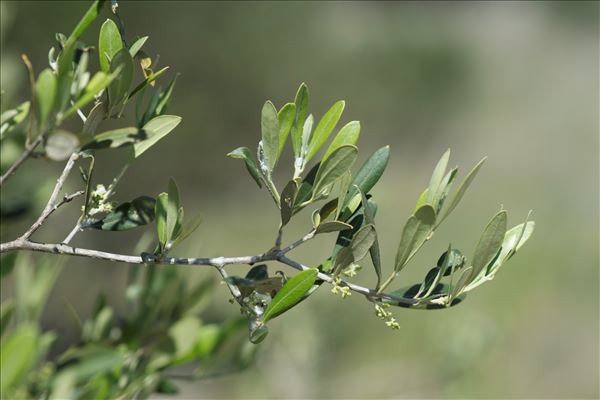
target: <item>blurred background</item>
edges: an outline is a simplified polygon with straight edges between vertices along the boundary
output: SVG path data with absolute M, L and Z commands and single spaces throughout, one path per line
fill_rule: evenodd
M 378 225 L 385 269 L 390 272 L 401 230 L 441 153 L 452 147 L 451 164 L 461 166 L 459 179 L 484 155 L 490 156 L 463 203 L 407 269 L 400 286 L 420 280 L 451 242 L 470 257 L 485 224 L 502 205 L 509 210 L 510 227 L 520 223 L 531 208 L 537 225 L 533 238 L 493 281 L 471 293 L 463 305 L 444 311 L 393 310 L 402 328 L 393 332 L 375 317 L 372 306 L 357 294 L 342 301 L 324 287 L 300 307 L 274 321 L 255 365 L 243 373 L 184 385 L 182 398 L 598 398 L 599 394 L 599 30 L 598 2 L 267 2 L 119 2 L 128 42 L 137 36 L 150 35 L 144 50 L 180 74 L 169 112 L 183 116 L 182 124 L 131 167 L 119 188 L 117 198 L 124 201 L 143 193 L 153 196 L 165 190 L 170 175 L 178 182 L 187 214 L 203 213 L 203 225 L 178 253 L 188 256 L 249 255 L 271 248 L 279 218 L 266 190 L 260 191 L 246 173 L 241 162 L 224 156 L 239 145 L 254 148 L 260 134 L 260 106 L 269 98 L 279 107 L 292 99 L 300 82 L 309 84 L 311 111 L 318 119 L 335 100 L 346 99 L 346 109 L 339 126 L 353 120 L 361 120 L 360 163 L 379 147 L 390 144 L 393 153 L 387 170 L 373 194 L 379 205 Z M 1 83 L 3 108 L 28 99 L 27 75 L 18 55 L 28 53 L 37 72 L 47 65 L 47 54 L 57 32 L 69 33 L 87 6 L 86 2 L 1 2 Z M 106 292 L 112 304 L 123 307 L 127 266 L 72 258 L 63 271 L 46 307 L 43 324 L 61 334 L 59 345 L 66 346 L 75 334 L 63 301 L 69 300 L 82 315 L 90 313 L 96 293 Z M 34 159 L 3 189 L 2 202 L 8 204 L 25 195 L 39 211 L 62 165 Z M 141 231 L 122 233 L 84 232 L 73 244 L 124 253 L 133 251 Z M 59 212 L 38 238 L 55 242 L 66 236 L 77 216 L 77 206 Z M 313 266 L 326 257 L 335 239 L 334 234 L 295 251 L 295 258 Z M 238 314 L 238 307 L 226 303 L 227 291 L 221 287 L 206 318 L 220 319 Z M 120 158 L 112 155 L 97 160 L 97 181 L 107 183 L 121 168 Z M 310 211 L 304 211 L 286 231 L 283 242 L 292 242 L 310 229 Z M 16 221 L 2 220 L 2 241 L 15 238 L 33 216 Z M 280 189 L 292 172 L 289 149 L 276 177 Z M 356 282 L 374 285 L 370 267 L 366 265 Z M 188 270 L 190 280 L 212 276 L 213 270 Z M 94 45 L 102 17 L 83 39 Z

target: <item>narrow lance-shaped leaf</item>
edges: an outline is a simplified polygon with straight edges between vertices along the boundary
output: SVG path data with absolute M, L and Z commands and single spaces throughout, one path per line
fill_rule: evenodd
M 148 38 L 148 36 L 144 36 L 144 37 L 139 38 L 134 42 L 133 42 L 129 48 L 129 50 L 131 57 L 135 57 L 138 52 L 142 47 L 144 45 Z
M 340 178 L 351 168 L 357 157 L 357 147 L 350 145 L 346 145 L 338 148 L 325 160 L 321 164 L 317 173 L 312 197 L 317 199 L 325 188 Z
M 325 159 L 336 149 L 343 145 L 355 145 L 358 140 L 360 133 L 360 121 L 352 121 L 347 124 L 343 127 L 339 131 L 326 151 L 323 157 Z
M 325 143 L 337 124 L 345 107 L 345 101 L 338 101 L 326 112 L 317 125 L 311 139 L 306 159 L 308 161 L 314 156 Z
M 427 239 L 435 223 L 435 212 L 430 205 L 424 205 L 417 210 L 407 221 L 404 227 L 396 258 L 395 267 L 395 271 L 398 272 L 404 267 L 411 256 L 416 250 L 420 248 Z
M 0 394 L 4 399 L 10 389 L 15 389 L 22 379 L 26 376 L 36 359 L 37 347 L 39 336 L 37 328 L 32 325 L 26 324 L 18 327 L 6 338 L 2 341 L 1 346 L 0 358 L 2 366 L 0 370 Z
M 497 255 L 500 249 L 506 232 L 507 220 L 507 214 L 504 210 L 497 213 L 490 221 L 486 227 L 476 247 L 472 260 L 472 265 L 473 269 L 468 282 L 471 282 L 478 277 L 483 270 Z
M 5 134 L 9 133 L 12 128 L 17 125 L 24 121 L 29 113 L 30 109 L 30 102 L 26 101 L 14 109 L 8 110 L 2 113 L 0 117 L 0 140 L 4 138 Z
M 178 221 L 180 221 L 179 214 L 180 206 L 179 191 L 177 186 L 173 178 L 170 178 L 168 186 L 168 192 L 167 215 L 166 226 L 168 238 L 168 243 L 175 239 L 175 235 Z
M 122 128 L 109 131 L 96 135 L 93 139 L 82 147 L 82 150 L 87 150 L 107 148 L 116 148 L 143 140 L 147 138 L 146 132 L 134 127 L 130 127 L 128 128 Z
M 174 115 L 162 115 L 152 119 L 145 124 L 142 129 L 148 137 L 133 146 L 133 157 L 136 158 L 142 154 L 161 139 L 171 132 L 181 122 L 182 118 Z
M 118 28 L 115 22 L 108 18 L 101 27 L 99 37 L 98 49 L 100 66 L 103 72 L 109 72 L 111 61 L 117 52 L 123 48 L 122 39 Z
M 384 146 L 373 153 L 361 167 L 355 176 L 352 182 L 346 199 L 343 204 L 346 205 L 358 192 L 354 186 L 358 186 L 364 193 L 369 193 L 370 191 L 379 180 L 387 166 L 390 152 L 389 146 Z
M 262 317 L 264 323 L 288 310 L 301 300 L 306 293 L 311 289 L 317 277 L 318 271 L 317 269 L 308 269 L 297 274 L 286 282 L 269 304 Z
M 293 103 L 287 103 L 280 109 L 278 113 L 279 135 L 279 144 L 278 157 L 282 156 L 281 155 L 291 129 L 294 123 L 296 112 L 296 105 Z
M 260 172 L 256 161 L 251 151 L 246 147 L 240 147 L 227 154 L 227 156 L 232 158 L 243 159 L 245 163 L 247 169 L 252 178 L 253 178 L 259 187 L 262 187 L 262 176 Z
M 140 90 L 144 89 L 147 85 L 152 85 L 155 80 L 163 74 L 169 69 L 169 66 L 167 66 L 157 71 L 152 73 L 146 77 L 146 79 L 136 86 L 127 97 L 126 102 L 125 100 L 126 103 L 137 94 Z
M 280 209 L 281 207 L 281 227 L 285 226 L 290 220 L 293 214 L 293 208 L 297 192 L 298 192 L 298 185 L 295 180 L 291 180 L 284 188 L 281 194 Z
M 375 241 L 376 237 L 375 227 L 370 224 L 364 226 L 355 233 L 349 246 L 342 248 L 337 255 L 335 259 L 334 274 L 336 274 L 351 264 L 362 260 L 366 255 Z
M 108 90 L 109 108 L 115 107 L 124 101 L 131 85 L 133 77 L 133 61 L 128 49 L 121 49 L 115 54 L 110 63 L 110 68 L 109 70 L 111 74 L 117 74 L 116 78 L 110 83 Z
M 435 207 L 433 200 L 436 194 L 445 174 L 450 155 L 450 149 L 448 149 L 442 156 L 438 162 L 432 174 L 428 188 L 428 193 L 426 202 L 431 205 Z
M 155 207 L 155 213 L 157 233 L 158 238 L 159 242 L 160 251 L 163 252 L 166 246 L 168 241 L 167 220 L 168 198 L 168 193 L 162 193 L 157 196 Z
M 296 112 L 294 125 L 292 129 L 292 142 L 295 158 L 301 157 L 300 156 L 302 141 L 302 132 L 306 118 L 308 114 L 308 98 L 309 94 L 306 84 L 302 83 L 299 88 L 295 97 Z
M 105 73 L 100 71 L 95 74 L 89 82 L 80 98 L 76 101 L 74 105 L 62 114 L 64 119 L 70 116 L 74 113 L 80 108 L 84 106 L 90 102 L 116 78 L 117 74 L 111 74 L 109 75 Z
M 326 233 L 342 231 L 352 229 L 352 225 L 339 221 L 328 221 L 322 223 L 318 225 L 316 229 L 315 234 L 319 234 Z
M 439 186 L 437 191 L 432 200 L 432 204 L 438 215 L 441 211 L 446 198 L 448 193 L 457 174 L 459 168 L 453 168 L 445 175 L 442 181 Z
M 199 226 L 202 220 L 201 214 L 198 214 L 182 225 L 181 232 L 177 237 L 173 243 L 173 247 L 178 244 L 182 242 L 192 234 Z
M 40 126 L 44 126 L 54 106 L 56 97 L 57 85 L 56 77 L 50 69 L 46 69 L 41 72 L 35 85 L 36 103 L 36 107 L 38 122 Z
M 479 170 L 487 158 L 488 157 L 484 157 L 469 173 L 461 183 L 457 191 L 452 199 L 449 204 L 446 211 L 440 220 L 439 219 L 438 225 L 449 216 L 459 203 L 472 182 L 477 174 Z
M 377 235 L 375 235 L 374 242 L 369 251 L 371 258 L 376 274 L 377 280 L 376 285 L 377 290 L 381 283 L 381 258 L 378 240 Z M 374 218 L 371 211 L 366 194 L 362 190 L 358 189 L 361 195 L 361 198 L 364 210 L 364 213 L 367 224 L 375 225 Z
M 276 109 L 272 102 L 268 101 L 263 106 L 261 114 L 261 121 L 262 143 L 265 162 L 269 172 L 272 171 L 277 161 L 279 152 L 279 128 L 278 117 Z

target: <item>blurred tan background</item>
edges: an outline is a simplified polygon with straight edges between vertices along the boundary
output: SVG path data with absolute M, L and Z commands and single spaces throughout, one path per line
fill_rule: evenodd
M 361 120 L 360 162 L 381 145 L 392 145 L 390 165 L 374 194 L 379 203 L 378 222 L 385 269 L 390 270 L 402 226 L 443 150 L 452 147 L 451 164 L 461 165 L 461 177 L 485 154 L 490 157 L 464 201 L 407 271 L 402 286 L 422 277 L 450 242 L 470 257 L 484 225 L 502 204 L 509 210 L 510 226 L 520 223 L 531 208 L 537 224 L 533 238 L 493 281 L 471 293 L 465 303 L 447 311 L 394 310 L 401 331 L 390 331 L 374 315 L 371 305 L 356 295 L 342 301 L 323 288 L 311 300 L 274 322 L 254 368 L 238 375 L 184 385 L 184 398 L 598 398 L 599 394 L 599 68 L 599 8 L 597 2 L 470 2 L 449 4 L 441 2 L 119 2 L 128 40 L 149 34 L 146 51 L 180 74 L 169 112 L 183 116 L 183 123 L 128 171 L 117 196 L 122 200 L 165 190 L 170 175 L 179 183 L 187 212 L 202 211 L 205 222 L 179 253 L 190 256 L 255 254 L 271 247 L 279 217 L 266 191 L 259 191 L 239 160 L 226 159 L 225 153 L 241 145 L 254 148 L 259 137 L 261 104 L 271 98 L 278 107 L 292 99 L 300 82 L 309 84 L 312 113 L 319 118 L 335 100 L 344 99 L 347 105 L 341 123 Z M 55 31 L 69 33 L 87 5 L 83 2 L 1 2 L 3 108 L 27 99 L 26 73 L 18 58 L 21 52 L 28 54 L 38 72 L 45 66 Z M 60 330 L 65 344 L 73 334 L 62 299 L 69 299 L 82 314 L 90 312 L 95 292 L 106 291 L 114 304 L 122 304 L 127 266 L 86 260 L 71 260 L 55 288 L 44 320 L 47 327 Z M 123 233 L 88 232 L 76 238 L 75 244 L 131 253 L 140 232 Z M 34 160 L 19 172 L 22 192 L 54 178 L 62 166 Z M 335 238 L 331 236 L 297 250 L 296 259 L 315 264 L 326 256 Z M 54 227 L 41 232 L 40 239 L 61 240 L 71 227 L 60 222 L 76 216 L 76 209 L 56 215 Z M 119 159 L 111 156 L 98 159 L 99 180 L 107 182 L 120 168 Z M 221 288 L 210 313 L 216 319 L 237 313 Z M 283 240 L 293 241 L 309 229 L 310 212 L 302 212 Z M 2 241 L 13 238 L 27 222 L 2 226 Z M 374 284 L 368 264 L 357 281 Z M 197 268 L 189 276 L 198 280 L 214 272 Z M 291 171 L 283 169 L 277 177 L 280 188 Z M 93 44 L 100 23 L 83 39 Z

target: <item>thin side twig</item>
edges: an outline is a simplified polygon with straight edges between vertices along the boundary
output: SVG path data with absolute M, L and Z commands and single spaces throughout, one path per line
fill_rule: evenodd
M 4 182 L 10 178 L 14 173 L 32 154 L 37 146 L 43 141 L 44 137 L 40 134 L 31 144 L 27 145 L 25 149 L 21 155 L 8 169 L 0 178 L 0 186 L 4 184 Z

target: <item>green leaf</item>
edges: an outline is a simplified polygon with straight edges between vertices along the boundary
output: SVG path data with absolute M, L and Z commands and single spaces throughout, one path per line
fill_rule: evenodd
M 381 283 L 381 258 L 378 240 L 377 235 L 376 236 L 373 244 L 370 248 L 370 254 L 373 265 L 376 273 L 377 279 L 376 288 L 378 289 Z M 371 211 L 369 203 L 366 195 L 362 190 L 358 189 L 361 195 L 362 204 L 367 225 L 368 224 L 375 225 L 374 216 Z
M 379 180 L 387 166 L 390 151 L 389 146 L 384 146 L 373 153 L 361 167 L 355 176 L 352 182 L 346 199 L 343 204 L 347 205 L 352 198 L 358 194 L 357 189 L 353 186 L 358 186 L 359 189 L 368 195 L 370 191 Z
M 138 142 L 147 138 L 146 132 L 137 128 L 130 127 L 128 128 L 122 128 L 109 131 L 96 135 L 93 139 L 82 147 L 82 150 L 87 150 L 109 148 L 117 148 L 134 143 Z
M 57 78 L 51 69 L 47 68 L 41 72 L 35 84 L 36 106 L 37 116 L 38 122 L 40 126 L 45 126 L 48 118 L 54 107 L 57 90 Z
M 77 109 L 81 108 L 90 102 L 116 78 L 115 74 L 108 75 L 103 72 L 97 72 L 92 78 L 86 87 L 82 95 L 75 103 L 71 108 L 64 112 L 63 119 L 68 117 L 77 111 Z
M 302 142 L 302 132 L 308 113 L 308 102 L 309 94 L 308 89 L 305 83 L 302 83 L 299 88 L 295 97 L 296 112 L 294 125 L 292 129 L 292 143 L 295 157 L 298 158 L 300 157 Z
M 198 214 L 188 221 L 182 225 L 181 232 L 173 242 L 173 247 L 183 241 L 193 233 L 199 226 L 202 220 L 201 214 Z
M 162 115 L 152 119 L 145 124 L 141 129 L 146 133 L 147 138 L 134 144 L 133 149 L 133 157 L 137 158 L 147 150 L 172 131 L 176 127 L 178 126 L 182 119 L 181 117 L 173 115 Z
M 23 122 L 29 113 L 30 109 L 30 102 L 26 101 L 15 108 L 8 110 L 4 112 L 0 115 L 0 140 L 4 139 L 4 135 L 10 132 L 12 128 L 18 125 Z
M 315 234 L 319 234 L 326 233 L 342 231 L 352 229 L 352 225 L 339 221 L 330 221 L 319 224 L 316 230 Z
M 473 273 L 473 267 L 470 266 L 464 269 L 461 274 L 456 284 L 453 288 L 449 296 L 448 302 L 451 303 L 453 302 L 453 299 L 460 295 L 469 282 L 471 277 Z
M 10 299 L 2 301 L 0 305 L 0 337 L 3 337 L 4 333 L 12 318 L 13 313 L 15 309 L 15 303 Z
M 152 73 L 146 77 L 146 79 L 136 86 L 127 97 L 126 101 L 124 102 L 127 102 L 132 98 L 141 90 L 153 82 L 159 77 L 166 72 L 169 68 L 168 66 L 167 66 L 157 71 Z
M 428 188 L 428 193 L 426 203 L 431 205 L 435 207 L 433 200 L 437 193 L 446 171 L 450 155 L 450 149 L 448 149 L 442 156 L 438 162 L 432 174 Z
M 507 227 L 507 215 L 506 211 L 502 210 L 495 215 L 490 221 L 484 230 L 484 231 L 475 250 L 472 260 L 472 265 L 473 269 L 468 282 L 472 282 L 497 255 L 502 245 Z
M 436 192 L 432 200 L 432 205 L 436 211 L 436 214 L 440 214 L 444 203 L 447 196 L 458 171 L 458 168 L 453 168 L 445 175 Z
M 427 204 L 427 199 L 429 191 L 429 188 L 426 188 L 421 194 L 418 199 L 415 207 L 414 211 L 418 210 L 419 208 Z
M 355 233 L 349 246 L 342 248 L 335 258 L 334 274 L 342 270 L 351 264 L 362 260 L 366 255 L 374 243 L 376 238 L 376 232 L 374 226 L 370 224 L 364 226 Z
M 122 231 L 131 229 L 148 224 L 154 220 L 154 214 L 156 202 L 153 198 L 146 196 L 140 196 L 130 202 L 126 202 L 119 205 L 116 209 L 105 216 L 101 220 L 97 221 L 90 225 L 91 228 L 108 231 Z
M 395 266 L 395 271 L 398 272 L 404 267 L 414 252 L 420 248 L 427 239 L 435 223 L 436 218 L 434 209 L 429 205 L 424 205 L 417 210 L 413 215 L 411 215 L 404 226 L 396 257 Z
M 277 161 L 279 152 L 279 127 L 277 111 L 275 107 L 271 101 L 267 101 L 263 106 L 261 114 L 262 147 L 266 166 L 271 173 Z
M 116 78 L 111 83 L 108 88 L 109 107 L 111 108 L 119 105 L 124 102 L 129 91 L 133 77 L 133 69 L 134 67 L 133 60 L 128 50 L 123 48 L 117 52 L 111 60 L 109 70 L 111 74 L 116 74 Z
M 161 115 L 165 113 L 171 97 L 173 92 L 174 87 L 178 77 L 178 73 L 171 81 L 167 87 L 167 89 L 159 95 L 157 104 L 153 111 L 155 116 Z
M 109 71 L 111 62 L 116 53 L 123 48 L 122 39 L 118 28 L 115 22 L 108 18 L 102 25 L 100 30 L 98 48 L 100 66 L 102 71 L 107 72 Z
M 286 282 L 269 304 L 262 317 L 263 323 L 283 313 L 292 307 L 301 300 L 306 293 L 311 289 L 316 280 L 318 273 L 318 269 L 308 269 L 297 274 Z
M 346 145 L 355 145 L 358 140 L 360 133 L 360 121 L 353 121 L 343 126 L 333 140 L 329 147 L 327 149 L 323 157 L 325 159 L 335 150 L 341 146 Z
M 232 158 L 243 159 L 245 163 L 247 169 L 252 178 L 253 178 L 259 187 L 260 189 L 262 186 L 262 176 L 257 165 L 257 163 L 251 151 L 246 147 L 240 147 L 227 154 L 227 156 Z
M 169 237 L 167 226 L 167 217 L 168 201 L 169 201 L 167 193 L 162 193 L 157 196 L 155 207 L 155 213 L 157 232 L 160 248 L 161 253 L 165 250 Z
M 180 205 L 179 192 L 178 188 L 173 178 L 170 178 L 168 186 L 168 201 L 166 210 L 167 214 L 166 226 L 168 237 L 168 242 L 174 241 L 177 231 L 177 224 L 180 219 L 179 216 Z
M 290 220 L 293 214 L 293 208 L 295 200 L 298 190 L 298 185 L 296 180 L 291 180 L 286 185 L 283 190 L 281 194 L 280 209 L 281 207 L 281 227 L 285 226 Z
M 44 148 L 45 154 L 50 160 L 57 161 L 63 161 L 69 158 L 74 151 L 79 147 L 79 140 L 77 136 L 72 133 L 62 130 L 55 130 L 47 139 Z
M 352 145 L 344 145 L 335 150 L 330 156 L 321 163 L 316 175 L 314 188 L 312 198 L 315 199 L 319 197 L 324 189 L 340 178 L 351 168 L 357 157 L 357 148 Z
M 37 354 L 38 332 L 37 327 L 27 324 L 20 326 L 7 337 L 0 345 L 0 363 L 2 367 L 0 370 L 0 394 L 3 399 L 10 390 L 16 388 L 20 382 L 26 375 L 34 364 Z
M 97 102 L 91 110 L 88 115 L 83 125 L 82 131 L 82 135 L 92 135 L 95 133 L 98 126 L 105 116 L 105 108 L 103 102 Z
M 148 36 L 146 36 L 139 38 L 133 42 L 129 48 L 129 52 L 132 58 L 135 57 L 138 52 L 142 47 L 144 45 L 148 38 Z
M 287 103 L 282 107 L 278 113 L 279 137 L 279 144 L 278 157 L 282 156 L 281 155 L 291 129 L 294 123 L 296 112 L 296 105 L 293 103 Z
M 452 211 L 456 208 L 459 203 L 472 182 L 477 174 L 479 170 L 487 158 L 488 157 L 484 157 L 469 173 L 462 182 L 454 196 L 450 202 L 447 209 L 445 213 L 438 223 L 438 225 L 449 216 Z
M 345 101 L 338 101 L 326 112 L 317 125 L 311 139 L 308 150 L 306 161 L 309 161 L 319 150 L 325 143 L 337 124 L 345 107 Z

